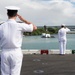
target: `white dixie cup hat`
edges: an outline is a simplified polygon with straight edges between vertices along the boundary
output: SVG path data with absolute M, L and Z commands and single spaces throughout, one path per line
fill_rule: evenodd
M 6 6 L 5 8 L 8 10 L 19 10 L 20 8 L 16 6 Z

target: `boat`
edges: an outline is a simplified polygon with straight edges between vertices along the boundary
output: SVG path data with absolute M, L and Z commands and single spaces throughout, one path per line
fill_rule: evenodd
M 42 33 L 42 38 L 55 38 L 55 37 L 47 33 Z
M 42 38 L 50 38 L 52 36 L 50 34 L 46 33 L 42 33 Z

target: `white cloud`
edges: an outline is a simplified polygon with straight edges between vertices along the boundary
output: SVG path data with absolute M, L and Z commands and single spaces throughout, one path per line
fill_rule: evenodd
M 59 25 L 63 23 L 70 24 L 75 24 L 75 20 L 74 22 L 75 18 L 75 10 L 74 6 L 70 1 L 66 0 L 18 0 L 12 1 L 14 0 L 9 1 L 11 0 L 6 0 L 6 3 L 5 0 L 0 1 L 3 3 L 1 4 L 0 2 L 0 9 L 2 10 L 0 14 L 4 15 L 5 16 L 6 14 L 6 10 L 3 8 L 8 5 L 13 5 L 13 4 L 20 7 L 22 9 L 19 11 L 19 15 L 20 14 L 26 19 L 33 22 L 34 24 L 39 25 Z M 6 18 L 6 17 L 4 17 L 4 21 Z M 4 3 L 6 4 L 3 4 Z
M 70 0 L 71 2 L 75 2 L 75 0 Z

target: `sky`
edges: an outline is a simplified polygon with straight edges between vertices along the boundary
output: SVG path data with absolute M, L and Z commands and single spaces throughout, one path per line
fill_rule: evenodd
M 20 7 L 20 11 L 19 9 L 18 13 L 19 14 L 25 18 L 27 20 L 31 22 L 37 26 L 45 26 L 43 25 L 50 26 L 60 26 L 62 24 L 70 25 L 74 25 L 75 27 L 75 0 L 0 0 L 0 23 L 1 21 L 5 21 L 9 18 L 7 18 L 7 13 L 6 15 L 7 11 L 5 8 L 7 6 L 16 6 Z

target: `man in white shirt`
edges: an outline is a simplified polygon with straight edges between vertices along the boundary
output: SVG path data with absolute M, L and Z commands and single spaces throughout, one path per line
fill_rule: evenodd
M 58 36 L 59 44 L 60 54 L 63 55 L 65 54 L 66 48 L 66 44 L 67 42 L 66 33 L 71 30 L 64 25 L 66 24 L 62 24 L 61 27 L 61 28 L 58 32 Z
M 21 16 L 17 14 L 17 13 L 20 8 L 19 8 L 15 6 L 10 6 L 6 7 L 7 11 L 8 19 L 6 22 L 1 25 L 0 26 L 0 37 L 1 51 L 2 49 L 1 56 L 1 75 L 20 75 L 21 68 L 22 64 L 23 55 L 21 51 L 22 40 L 23 36 L 23 32 L 32 32 L 32 31 L 37 29 L 37 27 L 30 22 L 26 20 Z M 23 23 L 17 23 L 16 20 L 17 16 L 21 21 L 25 22 Z

